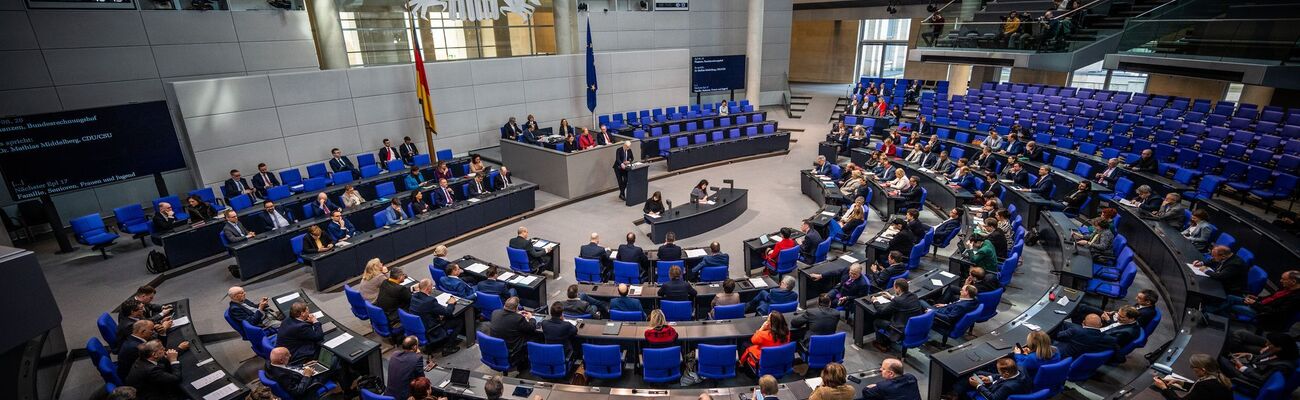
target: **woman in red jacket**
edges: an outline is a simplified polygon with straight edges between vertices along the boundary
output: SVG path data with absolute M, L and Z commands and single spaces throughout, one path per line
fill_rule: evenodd
M 587 128 L 582 128 L 582 134 L 578 138 L 578 145 L 580 150 L 584 150 L 595 146 L 596 145 L 594 137 L 592 136 Z
M 768 252 L 765 258 L 767 262 L 768 268 L 764 271 L 771 272 L 775 271 L 780 251 L 791 248 L 796 247 L 796 243 L 791 237 L 793 233 L 790 228 L 782 228 L 780 231 L 781 240 L 777 242 L 775 246 Z
M 756 370 L 760 359 L 761 353 L 763 348 L 783 345 L 790 342 L 790 335 L 789 326 L 782 313 L 773 310 L 765 322 L 751 338 L 751 345 L 746 349 L 741 361 Z
M 881 147 L 880 151 L 885 154 L 891 157 L 896 156 L 897 152 L 897 148 L 892 139 L 885 139 Z

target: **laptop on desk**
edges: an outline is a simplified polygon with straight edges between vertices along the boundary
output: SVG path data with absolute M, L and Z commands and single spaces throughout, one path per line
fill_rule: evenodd
M 445 391 L 451 392 L 451 389 L 455 389 L 462 393 L 467 393 L 471 391 L 469 385 L 470 371 L 465 369 L 452 369 L 451 374 L 448 380 L 444 382 L 441 386 Z

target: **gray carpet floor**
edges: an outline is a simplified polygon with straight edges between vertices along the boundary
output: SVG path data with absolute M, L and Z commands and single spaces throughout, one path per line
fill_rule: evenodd
M 662 162 L 653 165 L 650 174 L 663 177 L 650 182 L 650 191 L 661 191 L 666 199 L 685 204 L 691 187 L 702 178 L 718 186 L 723 179 L 735 179 L 735 187 L 750 189 L 749 208 L 740 218 L 707 234 L 679 240 L 682 247 L 703 246 L 714 240 L 722 243 L 723 251 L 740 257 L 743 241 L 785 226 L 793 227 L 817 211 L 815 203 L 800 193 L 798 169 L 807 169 L 816 156 L 817 144 L 830 127 L 826 122 L 838 97 L 844 94 L 844 85 L 792 85 L 792 91 L 814 97 L 800 119 L 789 120 L 782 109 L 770 109 L 769 118 L 777 120 L 782 129 L 797 129 L 789 154 L 723 165 L 678 175 L 667 173 Z M 155 278 L 144 270 L 145 249 L 130 240 L 120 240 L 111 259 L 103 260 L 86 249 L 67 255 L 53 255 L 54 243 L 48 240 L 29 246 L 40 252 L 46 274 L 63 314 L 65 336 L 71 348 L 83 347 L 87 338 L 98 335 L 93 320 L 129 296 L 135 288 Z M 640 207 L 625 207 L 614 192 L 573 203 L 482 234 L 451 246 L 449 258 L 471 255 L 502 265 L 509 264 L 504 248 L 518 226 L 528 226 L 532 236 L 562 242 L 560 277 L 549 284 L 551 299 L 558 299 L 572 280 L 573 258 L 592 232 L 599 233 L 607 246 L 616 245 L 627 232 L 644 233 L 645 227 L 634 226 L 633 221 L 641 217 Z M 226 259 L 168 280 L 159 287 L 159 303 L 189 297 L 196 329 L 202 334 L 232 332 L 220 315 L 228 303 L 224 296 L 228 287 L 240 283 L 226 272 L 226 266 L 234 261 Z M 1013 318 L 1039 297 L 1056 278 L 1045 271 L 1048 261 L 1045 251 L 1027 246 L 1023 258 L 1026 267 L 1012 284 L 1020 289 L 1009 290 L 996 318 L 975 328 L 978 335 Z M 355 331 L 371 332 L 367 323 L 351 317 L 342 292 L 319 293 L 310 288 L 310 277 L 304 270 L 294 270 L 272 279 L 245 286 L 250 297 L 268 296 L 303 289 L 330 314 Z M 230 340 L 206 344 L 217 361 L 246 381 L 254 380 L 260 364 L 244 341 Z M 103 381 L 84 357 L 71 366 L 62 394 L 65 399 L 89 399 L 101 396 Z M 1100 378 L 1082 385 L 1085 393 L 1066 392 L 1069 397 L 1092 398 L 1087 392 L 1108 393 L 1118 379 L 1125 381 L 1146 366 L 1130 359 L 1130 363 L 1117 367 L 1104 367 Z M 885 356 L 869 347 L 861 349 L 851 346 L 845 363 L 850 371 L 877 368 Z M 441 364 L 473 369 L 485 373 L 490 371 L 478 361 L 478 349 L 469 348 L 437 361 Z M 907 368 L 917 376 L 926 376 L 929 363 L 924 354 L 936 348 L 925 347 L 912 353 Z M 402 265 L 410 276 L 417 279 L 428 277 L 429 256 Z M 922 260 L 924 269 L 944 267 L 951 248 Z M 538 208 L 556 204 L 565 199 L 539 191 Z M 863 240 L 882 229 L 882 222 L 872 217 Z M 924 222 L 934 225 L 942 218 L 929 210 L 921 215 Z M 1150 343 L 1161 343 L 1172 335 L 1163 328 Z M 743 276 L 742 267 L 737 263 L 731 267 L 731 276 Z M 1151 285 L 1142 275 L 1133 291 Z M 753 383 L 743 379 L 722 385 L 747 385 Z M 639 380 L 619 383 L 637 387 Z

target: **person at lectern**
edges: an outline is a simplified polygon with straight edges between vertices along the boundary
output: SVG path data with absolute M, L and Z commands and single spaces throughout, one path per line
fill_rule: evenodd
M 692 190 L 690 195 L 691 197 L 691 202 L 704 203 L 708 201 L 708 196 L 707 192 L 709 187 L 709 182 L 706 180 L 701 180 Z
M 613 166 L 619 189 L 619 199 L 626 199 L 626 190 L 628 182 L 628 172 L 635 160 L 635 155 L 633 154 L 630 142 L 624 142 L 622 147 L 617 150 L 615 162 Z

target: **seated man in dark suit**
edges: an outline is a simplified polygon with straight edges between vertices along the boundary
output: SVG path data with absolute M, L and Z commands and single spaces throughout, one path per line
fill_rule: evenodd
M 983 293 L 995 290 L 1001 287 L 1001 284 L 997 277 L 997 273 L 987 271 L 981 267 L 973 266 L 968 271 L 967 277 L 961 281 L 955 281 L 951 284 L 945 287 L 939 295 L 930 297 L 935 303 L 951 303 L 957 301 L 961 295 L 961 291 L 964 286 L 970 285 L 976 287 L 977 293 Z
M 711 267 L 729 266 L 729 255 L 720 251 L 720 243 L 715 241 L 710 243 L 708 254 L 701 258 L 701 261 L 691 268 L 689 276 L 696 281 L 700 280 L 700 275 L 704 268 Z
M 387 365 L 386 389 L 384 395 L 397 399 L 411 396 L 411 381 L 424 376 L 426 363 L 425 356 L 419 352 L 419 339 L 415 336 L 406 336 L 400 342 L 398 350 L 390 356 Z
M 454 296 L 471 300 L 475 299 L 477 294 L 474 288 L 461 277 L 463 270 L 457 263 L 450 263 L 446 269 L 446 275 L 440 278 L 438 284 L 445 292 Z
M 854 263 L 846 268 L 824 274 L 813 273 L 808 275 L 816 282 L 826 278 L 835 283 L 834 287 L 827 293 L 834 307 L 844 306 L 853 299 L 869 294 L 871 290 L 871 284 L 868 278 L 864 277 L 862 264 Z
M 510 117 L 507 123 L 502 126 L 501 130 L 501 138 L 504 139 L 515 140 L 523 131 L 521 127 L 517 123 L 515 117 Z
M 658 248 L 657 255 L 657 259 L 660 261 L 675 261 L 682 260 L 683 256 L 683 252 L 681 247 L 675 244 L 676 236 L 674 232 L 668 232 L 665 236 L 665 243 Z
M 937 241 L 942 241 L 954 232 L 960 231 L 963 219 L 963 211 L 961 207 L 953 207 L 948 213 L 948 218 L 935 227 L 934 240 Z
M 683 279 L 683 269 L 679 266 L 672 266 L 669 270 L 669 274 L 670 280 L 662 284 L 659 288 L 657 293 L 661 300 L 678 301 L 693 301 L 697 293 L 693 285 Z
M 635 245 L 636 234 L 629 232 L 626 237 L 626 243 L 619 246 L 617 252 L 615 260 L 618 261 L 636 263 L 641 267 L 641 281 L 649 281 L 649 274 L 645 267 L 648 263 L 648 259 L 643 249 Z
M 908 177 L 909 183 L 906 188 L 898 191 L 896 195 L 902 199 L 899 203 L 899 207 L 907 209 L 919 208 L 921 205 L 921 196 L 923 188 L 919 183 L 919 178 L 914 175 Z
M 927 234 L 931 227 L 920 221 L 919 214 L 919 209 L 911 208 L 913 209 L 908 209 L 904 217 L 905 219 L 905 229 L 909 230 L 916 238 L 923 238 Z
M 962 318 L 976 309 L 979 305 L 975 298 L 979 293 L 975 286 L 971 285 L 967 285 L 962 287 L 960 298 L 955 302 L 947 304 L 934 304 L 935 318 L 934 327 L 952 328 Z
M 1135 189 L 1133 197 L 1127 200 L 1137 204 L 1137 207 L 1146 212 L 1154 212 L 1158 210 L 1162 203 L 1162 198 L 1154 195 L 1150 185 L 1140 185 Z
M 438 188 L 436 188 L 430 192 L 434 200 L 434 204 L 439 207 L 447 207 L 453 205 L 457 200 L 455 192 L 450 188 L 446 179 L 440 179 Z
M 501 273 L 497 266 L 490 266 L 484 273 L 487 278 L 479 282 L 475 285 L 475 291 L 495 295 L 503 299 L 516 296 L 516 291 L 505 282 L 498 279 Z
M 287 348 L 291 354 L 290 365 L 301 365 L 307 361 L 315 359 L 324 340 L 324 332 L 320 324 L 304 302 L 299 301 L 292 304 L 290 308 L 289 318 L 282 322 L 277 334 L 276 346 Z
M 809 221 L 805 220 L 802 224 L 800 229 L 804 234 L 800 246 L 799 252 L 801 261 L 807 264 L 813 264 L 815 253 L 819 244 L 824 240 L 819 231 L 813 229 Z
M 898 252 L 905 256 L 910 254 L 918 239 L 909 229 L 906 229 L 904 220 L 900 218 L 894 218 L 890 223 L 889 230 L 896 232 L 889 240 L 884 252 L 877 252 L 878 262 L 888 262 L 885 257 L 891 252 Z
M 513 178 L 507 167 L 503 165 L 498 169 L 499 173 L 496 180 L 492 182 L 494 186 L 493 190 L 500 190 L 510 186 L 514 185 Z
M 1182 229 L 1185 218 L 1185 208 L 1181 203 L 1181 195 L 1176 192 L 1172 192 L 1165 195 L 1163 202 L 1159 205 L 1158 209 L 1149 214 L 1150 218 L 1162 221 L 1171 226 Z
M 518 297 L 512 297 L 504 301 L 503 308 L 493 311 L 489 325 L 489 334 L 493 337 L 504 341 L 510 355 L 511 365 L 521 365 L 525 354 L 526 342 L 533 340 L 536 335 L 538 327 L 531 312 L 524 310 L 520 310 Z
M 344 218 L 342 212 L 335 210 L 331 216 L 331 221 L 327 224 L 326 229 L 330 236 L 336 241 L 348 239 L 360 233 L 348 219 Z
M 270 172 L 267 165 L 264 163 L 260 163 L 257 165 L 258 173 L 253 176 L 251 181 L 258 197 L 266 198 L 266 189 L 281 185 L 276 175 Z
M 797 282 L 795 278 L 790 275 L 782 276 L 778 288 L 765 289 L 761 291 L 747 304 L 746 313 L 756 312 L 760 315 L 768 315 L 770 312 L 770 306 L 774 304 L 783 304 L 791 302 L 796 302 L 798 299 L 798 294 L 796 290 Z
M 1008 180 L 1013 185 L 1024 187 L 1029 185 L 1029 176 L 1027 171 L 1025 171 L 1023 165 L 1019 162 L 1012 162 L 1010 166 L 1005 170 L 1002 173 L 999 179 L 1004 180 Z
M 174 350 L 167 350 L 159 340 L 151 340 L 142 344 L 138 348 L 140 355 L 134 362 L 129 373 L 125 375 L 124 383 L 137 389 L 137 399 L 148 400 L 162 400 L 183 399 L 187 398 L 181 388 L 182 382 L 178 352 Z
M 274 230 L 289 227 L 297 220 L 293 217 L 293 213 L 277 209 L 275 203 L 268 200 L 263 203 L 264 212 L 260 214 L 260 218 L 266 230 Z
M 247 240 L 255 236 L 255 233 L 245 228 L 239 220 L 237 212 L 227 209 L 224 214 L 226 222 L 223 227 L 222 233 L 226 239 L 228 243 L 233 244 Z
M 1051 177 L 1051 172 L 1050 168 L 1046 166 L 1042 166 L 1039 170 L 1037 180 L 1030 189 L 1031 192 L 1036 194 L 1045 199 L 1052 200 L 1052 193 L 1054 189 L 1054 183 Z
M 331 151 L 332 157 L 329 162 L 331 170 L 335 173 L 345 172 L 353 174 L 354 178 L 359 177 L 359 173 L 353 163 L 348 157 L 343 155 L 340 149 L 334 147 Z
M 883 264 L 872 264 L 870 273 L 867 273 L 867 279 L 871 286 L 871 290 L 887 290 L 889 286 L 888 281 L 894 277 L 902 274 L 907 271 L 907 259 L 900 251 L 890 251 L 886 257 L 887 261 Z
M 481 173 L 479 174 L 474 174 L 473 180 L 469 185 L 469 196 L 474 197 L 490 193 L 491 189 L 490 185 L 484 181 L 485 174 Z
M 599 233 L 592 232 L 590 236 L 590 243 L 580 246 L 579 258 L 599 261 L 601 266 L 601 275 L 604 280 L 612 280 L 612 262 L 608 255 L 608 249 L 600 245 Z
M 156 324 L 149 320 L 143 319 L 135 322 L 129 326 L 130 335 L 120 338 L 121 342 L 117 355 L 119 376 L 128 376 L 136 362 L 141 356 L 139 346 L 155 339 L 164 339 L 167 331 L 172 325 L 170 318 L 161 324 Z M 183 341 L 174 351 L 183 352 L 190 347 L 188 341 Z
M 1131 306 L 1124 306 L 1119 309 L 1115 316 L 1115 321 L 1109 325 L 1102 328 L 1102 332 L 1113 339 L 1117 348 L 1122 348 L 1130 344 L 1138 338 L 1140 330 L 1143 328 L 1137 324 L 1137 318 L 1139 315 L 1137 309 Z
M 318 399 L 317 391 L 322 387 L 323 381 L 311 367 L 297 367 L 289 365 L 290 357 L 290 350 L 284 347 L 276 347 L 270 352 L 270 357 L 264 370 L 267 378 L 277 383 L 279 387 L 296 399 Z
M 578 285 L 574 284 L 567 287 L 566 292 L 566 300 L 559 302 L 562 307 L 562 312 L 567 315 L 590 315 L 590 318 L 596 318 L 599 313 L 598 307 L 594 304 L 585 300 L 579 290 Z
M 509 247 L 517 249 L 521 249 L 528 253 L 529 260 L 534 273 L 543 273 L 545 267 L 550 264 L 552 247 L 543 249 L 534 246 L 532 241 L 529 238 L 529 233 L 527 228 L 522 226 L 517 229 L 517 236 L 509 241 Z M 557 275 L 559 271 L 551 271 Z
M 831 307 L 832 298 L 827 292 L 818 296 L 816 306 L 807 309 L 802 313 L 795 316 L 791 321 L 791 337 L 800 340 L 806 349 L 810 337 L 816 335 L 827 335 L 837 333 L 841 314 L 836 309 Z
M 574 349 L 578 347 L 577 338 L 577 329 L 575 325 L 568 322 L 564 319 L 564 305 L 560 302 L 554 302 L 549 306 L 550 317 L 537 323 L 542 333 L 543 342 L 547 344 L 560 344 L 564 346 L 564 353 L 567 360 L 572 360 L 574 356 Z
M 399 146 L 398 152 L 400 157 L 406 165 L 410 165 L 414 164 L 414 157 L 419 154 L 419 150 L 413 142 L 412 138 L 406 135 L 403 139 L 403 144 Z
M 411 297 L 409 311 L 420 318 L 425 328 L 430 348 L 439 343 L 443 345 L 442 354 L 448 356 L 458 350 L 455 333 L 448 334 L 448 331 L 457 332 L 462 330 L 463 318 L 453 318 L 454 307 L 459 298 L 453 296 L 447 300 L 447 305 L 442 305 L 433 294 L 434 282 L 430 279 L 422 279 L 417 285 L 417 290 Z
M 1055 344 L 1063 358 L 1068 357 L 1077 357 L 1087 353 L 1097 352 L 1116 348 L 1115 338 L 1107 335 L 1101 331 L 1101 318 L 1095 314 L 1091 314 L 1084 318 L 1083 325 L 1063 324 L 1055 336 Z
M 923 314 L 926 310 L 921 300 L 914 293 L 910 292 L 908 281 L 902 279 L 894 280 L 891 301 L 884 306 L 879 308 L 876 313 L 876 318 L 873 322 L 875 330 L 887 332 L 884 334 L 877 334 L 873 346 L 879 351 L 887 353 L 892 352 L 891 348 L 895 340 L 900 337 L 909 319 L 914 316 Z
M 256 189 L 250 185 L 247 179 L 242 178 L 240 171 L 236 169 L 232 169 L 229 173 L 231 178 L 225 181 L 222 187 L 223 195 L 227 198 L 234 197 L 240 195 L 247 195 L 252 198 L 257 198 Z
M 994 376 L 986 375 L 972 375 L 968 380 L 969 386 L 985 400 L 1004 400 L 1013 395 L 1029 393 L 1033 388 L 1032 381 L 1023 374 L 1013 358 L 1005 357 L 997 361 L 997 367 L 998 375 Z
M 247 299 L 246 291 L 242 287 L 234 286 L 228 289 L 228 297 L 230 300 L 228 307 L 228 312 L 231 318 L 238 322 L 245 321 L 254 326 L 275 329 L 280 325 L 280 321 L 273 317 L 274 313 L 273 309 L 267 310 L 270 305 L 268 298 L 262 297 L 259 302 L 255 303 Z
M 401 284 L 407 279 L 406 273 L 399 267 L 394 266 L 389 268 L 388 278 L 380 284 L 378 296 L 373 304 L 382 309 L 387 317 L 390 327 L 396 328 L 400 326 L 400 320 L 397 310 L 408 308 L 411 300 L 411 290 Z M 396 330 L 395 335 L 400 334 L 400 330 Z
M 1210 252 L 1210 260 L 1206 261 L 1197 260 L 1193 262 L 1193 266 L 1199 269 L 1211 278 L 1221 282 L 1225 293 L 1231 296 L 1245 297 L 1247 289 L 1247 283 L 1249 268 L 1241 257 L 1237 255 L 1230 247 L 1219 245 L 1212 248 Z
M 152 234 L 156 237 L 161 234 L 168 232 L 175 228 L 187 225 L 188 221 L 177 218 L 172 206 L 167 202 L 160 202 L 152 218 Z M 161 244 L 161 240 L 155 240 L 155 244 Z
M 868 385 L 862 388 L 862 400 L 921 400 L 916 377 L 910 373 L 905 373 L 903 364 L 898 358 L 887 358 L 881 363 L 880 374 L 882 381 Z
M 1148 148 L 1142 151 L 1138 160 L 1133 164 L 1130 167 L 1133 171 L 1143 173 L 1155 173 L 1158 169 L 1158 161 L 1154 156 L 1153 150 Z

